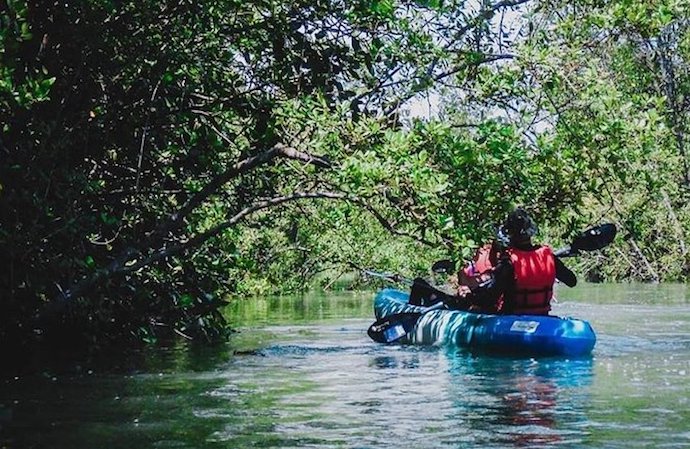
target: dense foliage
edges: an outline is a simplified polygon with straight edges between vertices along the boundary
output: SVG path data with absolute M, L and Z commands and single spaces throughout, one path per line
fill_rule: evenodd
M 684 280 L 688 274 L 690 211 L 687 205 L 690 170 L 687 152 L 689 35 L 686 5 L 675 1 L 548 2 L 520 0 L 479 3 L 387 0 L 333 1 L 85 1 L 58 3 L 0 0 L 0 296 L 0 338 L 19 343 L 36 339 L 58 342 L 57 336 L 96 345 L 126 339 L 150 341 L 173 332 L 190 339 L 221 340 L 227 331 L 220 309 L 225 296 L 299 291 L 317 284 L 330 289 L 342 277 L 367 267 L 419 275 L 437 256 L 467 258 L 515 203 L 527 206 L 542 225 L 543 237 L 555 245 L 583 226 L 606 219 L 616 220 L 625 233 L 608 254 L 581 259 L 578 269 L 591 280 Z M 420 119 L 417 110 L 431 103 L 430 113 Z
M 534 105 L 557 115 L 554 132 L 548 134 L 548 147 L 577 149 L 582 156 L 572 164 L 583 175 L 580 180 L 588 193 L 582 212 L 594 218 L 605 216 L 617 223 L 624 233 L 624 239 L 613 250 L 612 257 L 584 261 L 584 268 L 595 279 L 628 279 L 650 281 L 686 281 L 690 267 L 685 240 L 690 228 L 687 204 L 689 189 L 687 144 L 689 60 L 688 6 L 686 2 L 662 1 L 658 2 L 619 2 L 546 4 L 542 11 L 545 20 L 556 24 L 549 32 L 535 31 L 528 42 L 531 55 L 530 62 L 538 77 L 549 82 L 539 88 L 542 104 Z

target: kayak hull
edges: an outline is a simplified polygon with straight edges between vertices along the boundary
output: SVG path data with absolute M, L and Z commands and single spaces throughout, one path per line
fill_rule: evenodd
M 401 341 L 415 344 L 438 345 L 453 345 L 479 351 L 536 356 L 584 356 L 590 354 L 596 342 L 596 335 L 590 324 L 584 320 L 551 316 L 519 315 L 499 315 L 475 313 L 465 311 L 441 309 L 426 311 L 426 308 L 408 304 L 409 293 L 390 288 L 379 291 L 374 302 L 375 316 L 379 319 L 396 313 L 419 312 L 423 313 L 410 333 Z

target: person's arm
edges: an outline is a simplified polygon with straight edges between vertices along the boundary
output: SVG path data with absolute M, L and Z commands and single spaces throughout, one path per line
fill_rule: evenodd
M 514 269 L 509 257 L 502 257 L 497 264 L 490 279 L 482 283 L 477 287 L 472 290 L 473 298 L 475 303 L 483 307 L 494 307 L 500 296 L 510 291 L 513 285 L 514 279 Z
M 577 283 L 577 279 L 575 274 L 568 268 L 564 264 L 558 257 L 555 257 L 556 277 L 558 280 L 562 282 L 569 287 L 574 287 Z

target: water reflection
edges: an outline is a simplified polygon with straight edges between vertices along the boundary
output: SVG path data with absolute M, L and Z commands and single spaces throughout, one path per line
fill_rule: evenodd
M 504 357 L 478 356 L 455 350 L 450 350 L 446 353 L 449 363 L 449 375 L 458 415 L 468 421 L 470 429 L 482 429 L 487 437 L 486 444 L 497 444 L 506 447 L 545 447 L 566 442 L 575 443 L 585 436 L 585 432 L 574 432 L 573 428 L 586 422 L 587 388 L 593 381 L 593 362 L 591 358 L 574 360 L 560 359 L 513 359 Z
M 371 366 L 381 369 L 414 369 L 419 368 L 419 364 L 420 362 L 418 356 L 404 357 L 378 356 L 380 357 L 374 357 Z

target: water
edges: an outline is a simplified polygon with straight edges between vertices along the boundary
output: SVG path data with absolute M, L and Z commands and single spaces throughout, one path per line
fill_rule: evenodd
M 365 331 L 372 320 L 372 294 L 346 294 L 320 297 L 255 300 L 233 304 L 227 314 L 242 330 L 229 345 L 217 348 L 151 348 L 129 359 L 115 360 L 107 370 L 94 361 L 63 368 L 47 365 L 37 373 L 12 376 L 0 381 L 0 448 L 380 448 L 397 447 L 434 448 L 638 448 L 690 448 L 690 292 L 682 285 L 647 286 L 635 285 L 584 285 L 572 290 L 559 289 L 555 313 L 589 319 L 600 337 L 592 357 L 574 360 L 554 358 L 540 359 L 476 356 L 454 348 L 387 346 L 370 342 Z

